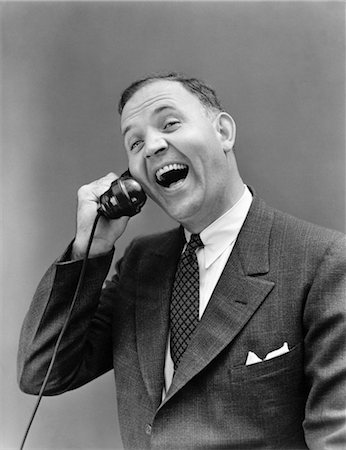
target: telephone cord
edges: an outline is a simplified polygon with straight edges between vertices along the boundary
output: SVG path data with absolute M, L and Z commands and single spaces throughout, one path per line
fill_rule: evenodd
M 98 221 L 102 213 L 98 212 L 93 224 L 88 243 L 85 255 L 83 259 L 82 266 L 79 277 L 76 289 L 71 303 L 66 317 L 59 335 L 56 342 L 50 362 L 43 382 L 41 386 L 35 406 L 26 429 L 20 448 L 22 450 L 34 419 L 39 406 L 53 367 L 62 338 L 65 332 L 71 316 L 74 307 L 76 302 L 79 298 L 84 279 L 87 266 L 88 257 Z

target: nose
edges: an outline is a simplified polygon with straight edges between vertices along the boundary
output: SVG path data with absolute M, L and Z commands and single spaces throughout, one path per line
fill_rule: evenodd
M 167 149 L 168 145 L 166 139 L 165 141 L 164 137 L 161 133 L 154 131 L 148 131 L 146 136 L 145 143 L 145 154 L 146 158 L 148 158 L 161 152 Z

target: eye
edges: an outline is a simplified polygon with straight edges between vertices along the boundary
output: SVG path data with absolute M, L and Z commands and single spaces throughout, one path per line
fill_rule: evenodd
M 173 131 L 179 127 L 180 123 L 180 121 L 176 119 L 171 119 L 164 123 L 163 129 L 169 131 Z
M 132 143 L 131 143 L 130 147 L 130 151 L 136 151 L 140 150 L 141 146 L 142 146 L 143 142 L 142 140 L 137 140 Z

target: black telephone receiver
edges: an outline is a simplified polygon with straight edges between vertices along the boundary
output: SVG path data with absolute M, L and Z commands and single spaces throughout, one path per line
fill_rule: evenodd
M 109 219 L 117 219 L 123 216 L 133 216 L 140 212 L 142 207 L 146 201 L 146 196 L 140 184 L 131 177 L 129 170 L 127 170 L 117 179 L 112 183 L 110 189 L 100 196 L 100 206 L 98 210 L 99 214 Z

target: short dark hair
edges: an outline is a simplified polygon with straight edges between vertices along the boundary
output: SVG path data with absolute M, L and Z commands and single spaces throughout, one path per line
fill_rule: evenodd
M 156 74 L 145 77 L 134 82 L 130 85 L 122 92 L 118 106 L 118 112 L 121 114 L 125 105 L 138 90 L 146 85 L 155 81 L 164 80 L 179 82 L 190 92 L 198 98 L 201 103 L 206 109 L 214 111 L 223 111 L 221 104 L 216 95 L 215 91 L 203 81 L 196 78 L 190 78 L 182 74 L 171 72 L 166 74 Z

